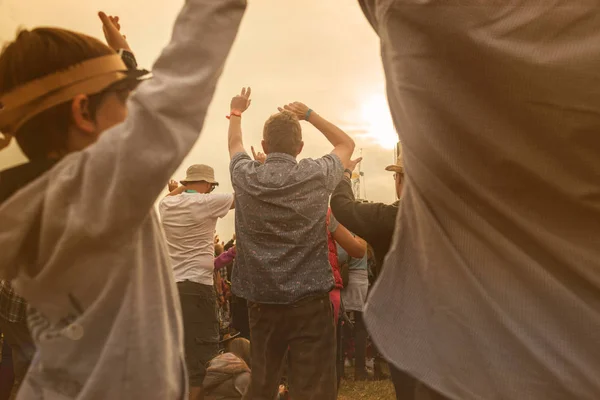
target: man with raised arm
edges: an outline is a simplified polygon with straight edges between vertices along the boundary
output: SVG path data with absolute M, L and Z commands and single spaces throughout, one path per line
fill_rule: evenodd
M 187 169 L 185 180 L 181 181 L 181 187 L 175 180 L 169 183 L 169 194 L 159 203 L 159 211 L 173 267 L 173 271 L 181 303 L 184 332 L 184 346 L 190 392 L 189 400 L 204 400 L 203 381 L 206 375 L 206 366 L 219 352 L 219 325 L 217 311 L 217 299 L 214 286 L 214 266 L 215 246 L 218 242 L 214 235 L 218 219 L 225 217 L 234 206 L 232 193 L 212 193 L 218 184 L 212 167 L 202 164 L 194 164 Z
M 184 399 L 187 395 L 180 305 L 164 238 L 154 207 L 157 196 L 197 140 L 223 66 L 246 7 L 243 0 L 187 0 L 175 24 L 172 39 L 153 66 L 154 79 L 143 83 L 129 96 L 143 72 L 129 67 L 134 61 L 115 18 L 100 14 L 110 47 L 86 35 L 55 28 L 40 28 L 19 33 L 14 42 L 7 44 L 0 56 L 0 132 L 13 136 L 30 162 L 0 173 L 0 279 L 11 281 L 16 292 L 28 302 L 28 323 L 37 351 L 17 399 L 78 399 Z
M 253 161 L 244 149 L 241 130 L 242 113 L 249 107 L 250 90 L 244 90 L 232 100 L 229 133 L 230 168 L 236 203 L 236 233 L 238 240 L 236 264 L 232 281 L 234 294 L 248 300 L 252 345 L 252 381 L 245 398 L 255 400 L 272 400 L 277 393 L 284 355 L 289 351 L 290 363 L 288 373 L 292 398 L 307 400 L 332 400 L 336 398 L 335 332 L 332 308 L 328 295 L 334 284 L 328 253 L 326 220 L 329 196 L 341 179 L 345 167 L 354 149 L 354 142 L 347 134 L 301 103 L 289 104 L 268 119 L 264 125 L 262 146 L 266 157 L 264 163 Z M 334 147 L 332 152 L 319 159 L 296 160 L 303 147 L 300 120 L 306 120 L 318 129 Z

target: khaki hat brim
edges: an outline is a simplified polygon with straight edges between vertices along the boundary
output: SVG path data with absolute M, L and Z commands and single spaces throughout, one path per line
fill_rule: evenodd
M 184 185 L 188 183 L 199 182 L 204 182 L 202 181 L 213 184 L 217 186 L 219 186 L 219 183 L 215 181 L 204 180 L 194 181 L 189 181 L 183 180 L 179 182 L 181 183 L 180 184 Z
M 397 165 L 390 165 L 385 168 L 386 172 L 387 171 L 399 173 L 404 173 L 403 168 Z

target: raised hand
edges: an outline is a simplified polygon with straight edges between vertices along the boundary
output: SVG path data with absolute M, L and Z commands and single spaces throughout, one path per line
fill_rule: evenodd
M 284 105 L 283 108 L 279 107 L 278 110 L 281 112 L 285 110 L 291 112 L 296 115 L 299 120 L 306 120 L 308 111 L 309 111 L 309 107 L 304 104 L 300 102 L 296 102 L 292 103 L 287 104 L 289 105 Z
M 125 36 L 121 34 L 120 30 L 121 26 L 120 25 L 118 16 L 109 16 L 103 12 L 99 12 L 99 17 L 103 24 L 103 32 L 105 36 L 107 43 L 113 50 L 117 51 L 121 49 L 132 51 L 127 41 Z
M 254 159 L 262 164 L 264 164 L 266 160 L 266 155 L 263 153 L 259 151 L 260 152 L 256 153 L 254 148 L 255 147 L 251 146 L 251 149 Z
M 12 139 L 12 136 L 7 134 L 4 134 L 4 137 L 0 137 L 0 150 L 1 150 L 7 147 L 10 143 Z
M 232 98 L 230 110 L 232 111 L 236 110 L 243 113 L 250 106 L 251 102 L 250 96 L 251 94 L 251 88 L 249 87 L 247 88 L 242 88 L 241 93 Z
M 354 170 L 358 164 L 362 161 L 363 158 L 361 157 L 358 158 L 353 160 L 348 161 L 347 168 L 352 171 L 354 171 Z
M 178 182 L 174 180 L 170 180 L 168 184 L 168 188 L 169 192 L 173 192 L 175 190 L 179 187 L 179 183 Z

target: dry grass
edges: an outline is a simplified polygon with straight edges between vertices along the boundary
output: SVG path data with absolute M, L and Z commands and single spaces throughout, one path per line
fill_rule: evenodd
M 338 400 L 393 400 L 396 398 L 393 386 L 390 380 L 380 381 L 365 381 L 355 382 L 353 378 L 351 369 L 346 369 L 346 378 L 342 381 L 339 392 Z

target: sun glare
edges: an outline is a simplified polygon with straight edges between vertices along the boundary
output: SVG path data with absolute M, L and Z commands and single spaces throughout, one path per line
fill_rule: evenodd
M 385 149 L 393 149 L 398 141 L 398 137 L 393 124 L 386 98 L 382 95 L 374 95 L 366 100 L 361 107 L 361 116 L 366 126 L 366 136 Z

